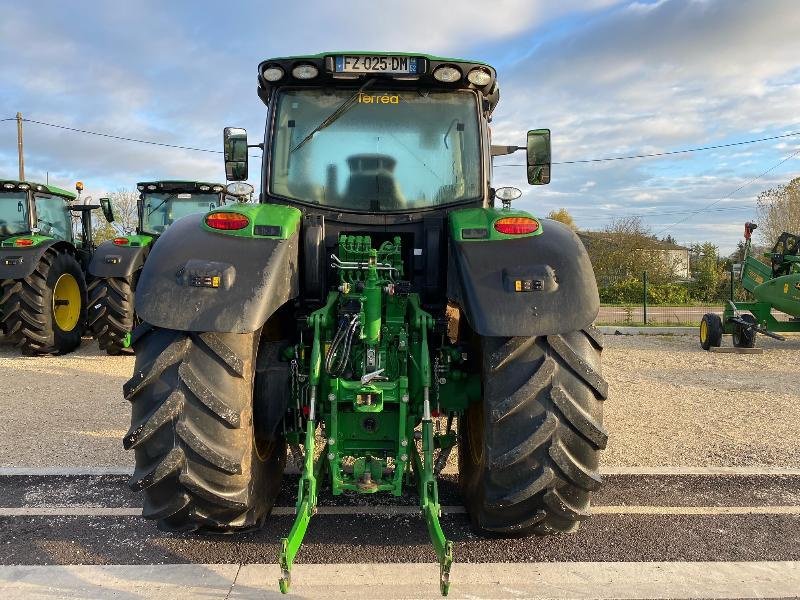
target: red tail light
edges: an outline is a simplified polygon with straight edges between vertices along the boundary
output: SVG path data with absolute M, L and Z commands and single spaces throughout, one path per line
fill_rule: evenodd
M 113 244 L 115 245 L 122 246 L 127 245 L 129 244 L 129 240 L 127 238 L 123 237 L 113 238 Z
M 21 238 L 16 240 L 15 239 L 14 245 L 18 247 L 26 247 L 31 246 L 34 244 L 34 240 L 29 238 Z
M 239 230 L 249 226 L 249 220 L 246 216 L 239 213 L 231 212 L 217 212 L 206 215 L 205 222 L 210 228 L 222 230 Z
M 497 220 L 494 224 L 495 230 L 501 233 L 511 235 L 520 235 L 533 233 L 537 231 L 539 227 L 539 222 L 533 218 L 527 217 L 507 217 Z

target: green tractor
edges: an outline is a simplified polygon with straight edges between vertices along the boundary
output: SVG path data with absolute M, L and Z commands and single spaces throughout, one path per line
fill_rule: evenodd
M 175 220 L 188 215 L 207 212 L 224 204 L 225 190 L 221 184 L 190 181 L 156 181 L 137 183 L 140 194 L 138 204 L 138 225 L 134 234 L 119 230 L 119 235 L 99 245 L 88 268 L 91 279 L 88 290 L 89 297 L 88 324 L 101 349 L 112 355 L 129 352 L 130 334 L 137 320 L 134 309 L 134 294 L 140 273 L 154 242 Z M 115 221 L 109 199 L 103 198 L 101 202 L 106 219 L 110 222 Z
M 80 345 L 85 324 L 87 291 L 85 273 L 93 252 L 91 221 L 91 211 L 101 206 L 79 203 L 83 183 L 76 183 L 77 194 L 54 186 L 14 180 L 1 180 L 0 185 L 0 326 L 4 335 L 20 345 L 23 353 L 28 355 L 72 352 Z M 81 234 L 75 235 L 72 216 L 76 213 L 80 214 Z
M 741 274 L 741 286 L 754 297 L 754 301 L 738 302 L 731 300 L 725 305 L 722 317 L 714 313 L 708 313 L 703 316 L 700 327 L 700 343 L 704 350 L 720 346 L 723 334 L 731 334 L 734 347 L 754 348 L 758 332 L 782 342 L 786 338 L 775 332 L 800 332 L 800 235 L 783 232 L 775 243 L 771 251 L 764 254 L 768 264 L 751 255 L 751 239 L 753 231 L 757 228 L 757 224 L 748 222 L 744 226 L 745 248 Z M 772 313 L 773 309 L 788 314 L 792 318 L 787 321 L 778 320 Z
M 135 451 L 136 467 L 129 486 L 144 493 L 143 515 L 169 530 L 231 532 L 260 526 L 270 513 L 281 483 L 289 445 L 302 462 L 294 524 L 280 545 L 281 591 L 289 591 L 291 570 L 324 486 L 332 494 L 399 496 L 413 488 L 440 567 L 440 592 L 448 592 L 454 547 L 441 529 L 437 476 L 453 448 L 458 447 L 460 484 L 473 529 L 482 536 L 515 536 L 574 531 L 589 515 L 591 494 L 600 487 L 599 458 L 608 438 L 601 419 L 608 386 L 601 374 L 602 335 L 592 326 L 600 305 L 589 255 L 570 228 L 511 207 L 520 190 L 491 185 L 492 157 L 527 149 L 527 182 L 542 185 L 550 181 L 550 131 L 529 131 L 526 147 L 491 145 L 489 123 L 499 97 L 495 70 L 485 63 L 428 56 L 372 53 L 315 55 L 267 60 L 258 67 L 258 91 L 268 115 L 263 144 L 249 146 L 244 129 L 226 128 L 224 135 L 226 177 L 247 186 L 249 147 L 263 147 L 260 203 L 228 206 L 174 223 L 153 248 L 139 280 L 135 305 L 142 322 L 134 331 L 135 371 L 122 390 L 132 406 L 132 423 L 123 445 Z

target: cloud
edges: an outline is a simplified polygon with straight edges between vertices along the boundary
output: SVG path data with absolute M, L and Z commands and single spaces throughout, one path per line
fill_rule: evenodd
M 266 57 L 342 49 L 388 49 L 471 56 L 499 64 L 502 97 L 492 128 L 497 143 L 521 143 L 528 128 L 544 126 L 553 130 L 554 160 L 559 161 L 660 151 L 800 130 L 797 108 L 800 104 L 800 14 L 794 1 L 666 0 L 657 2 L 506 0 L 450 3 L 413 0 L 402 2 L 295 2 L 230 3 L 146 0 L 134 3 L 55 2 L 6 3 L 0 23 L 0 62 L 3 66 L 3 84 L 0 88 L 0 119 L 21 110 L 28 118 L 176 144 L 219 150 L 224 125 L 244 125 L 255 142 L 263 132 L 265 110 L 255 93 L 256 65 Z M 565 205 L 582 227 L 598 227 L 623 214 L 649 214 L 647 221 L 656 231 L 682 218 L 680 213 L 717 201 L 797 148 L 800 139 L 788 138 L 783 141 L 654 161 L 638 160 L 582 165 L 554 165 L 552 185 L 528 188 L 522 167 L 496 168 L 496 183 L 517 185 L 525 191 L 518 205 L 542 214 Z M 26 156 L 29 175 L 70 186 L 76 178 L 87 180 L 87 190 L 129 187 L 139 180 L 163 177 L 219 180 L 224 177 L 220 155 L 163 149 L 71 133 L 26 123 Z M 723 246 L 736 244 L 721 223 L 748 217 L 747 209 L 701 213 L 671 233 L 710 239 Z M 791 161 L 736 195 L 736 207 L 750 205 L 760 189 L 786 181 L 798 164 Z M 16 174 L 16 138 L 13 123 L 0 123 L 0 173 Z M 259 159 L 252 159 L 251 172 L 257 175 Z M 522 162 L 515 156 L 497 162 Z
M 522 137 L 526 122 L 531 126 L 552 128 L 554 161 L 560 161 L 663 151 L 800 130 L 796 107 L 800 101 L 800 40 L 795 33 L 800 27 L 800 14 L 794 1 L 747 2 L 716 0 L 666 0 L 653 3 L 629 3 L 586 18 L 580 24 L 547 39 L 511 68 L 502 81 L 503 97 L 494 122 L 495 138 L 500 143 L 512 143 Z M 553 188 L 571 194 L 567 208 L 575 214 L 578 226 L 593 227 L 601 217 L 649 212 L 646 222 L 657 232 L 683 217 L 675 212 L 694 210 L 722 198 L 799 147 L 800 139 L 788 138 L 785 145 L 755 144 L 739 150 L 676 156 L 667 159 L 553 166 Z M 722 219 L 738 221 L 749 213 L 741 211 L 699 213 L 691 218 L 692 228 L 679 227 L 668 232 L 704 236 L 727 248 L 735 244 L 737 238 L 725 239 L 728 229 L 718 226 Z M 752 206 L 759 190 L 788 179 L 792 171 L 792 161 L 735 195 Z M 535 189 L 524 197 L 526 205 L 545 213 L 531 198 L 547 199 Z M 598 183 L 589 190 L 584 184 L 588 178 Z

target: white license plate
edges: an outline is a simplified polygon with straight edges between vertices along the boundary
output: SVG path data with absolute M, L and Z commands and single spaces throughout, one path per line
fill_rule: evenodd
M 407 74 L 414 75 L 418 74 L 418 61 L 417 57 L 398 56 L 354 55 L 341 55 L 335 57 L 335 72 L 340 73 L 375 73 L 398 74 Z

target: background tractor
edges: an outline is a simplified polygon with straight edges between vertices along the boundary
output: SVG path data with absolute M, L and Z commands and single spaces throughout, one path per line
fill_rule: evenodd
M 77 194 L 54 186 L 13 180 L 0 181 L 0 321 L 3 333 L 19 344 L 24 354 L 45 354 L 70 352 L 79 346 L 85 325 L 87 292 L 85 275 L 93 250 L 90 212 L 100 206 L 78 203 L 83 183 L 76 183 Z M 80 215 L 80 234 L 76 235 L 73 228 L 73 214 Z
M 88 268 L 91 279 L 88 290 L 89 296 L 88 324 L 101 349 L 113 355 L 128 350 L 131 331 L 137 321 L 134 309 L 134 294 L 141 270 L 156 239 L 176 220 L 187 215 L 207 212 L 222 205 L 225 197 L 224 185 L 214 183 L 184 181 L 138 182 L 137 187 L 140 193 L 138 204 L 138 222 L 135 232 L 119 231 L 120 235 L 99 245 Z M 110 199 L 102 198 L 101 202 L 106 219 L 110 222 L 115 221 Z
M 601 419 L 608 387 L 601 374 L 602 337 L 592 325 L 600 304 L 591 264 L 579 238 L 566 226 L 511 207 L 520 190 L 491 185 L 492 157 L 527 149 L 527 182 L 540 185 L 550 181 L 550 131 L 529 131 L 526 147 L 490 145 L 489 121 L 500 96 L 494 68 L 483 63 L 426 56 L 371 53 L 318 55 L 267 60 L 258 67 L 259 94 L 267 109 L 260 203 L 228 206 L 178 221 L 158 240 L 141 272 L 135 305 L 142 322 L 132 335 L 137 365 L 123 392 L 132 405 L 132 424 L 123 444 L 136 452 L 136 468 L 130 486 L 144 492 L 143 515 L 172 530 L 237 531 L 259 526 L 268 516 L 281 483 L 288 443 L 303 459 L 294 525 L 280 546 L 281 591 L 289 590 L 292 566 L 324 485 L 333 494 L 399 494 L 414 488 L 439 563 L 441 593 L 449 591 L 453 547 L 440 526 L 437 475 L 451 449 L 458 446 L 460 484 L 473 528 L 479 535 L 514 536 L 572 531 L 589 516 L 590 496 L 600 485 L 599 456 L 608 438 Z M 249 175 L 246 131 L 228 127 L 223 136 L 227 179 L 242 182 Z M 435 434 L 432 420 L 439 414 L 448 424 Z
M 758 332 L 781 341 L 786 339 L 775 332 L 800 332 L 800 236 L 783 231 L 770 252 L 764 254 L 768 264 L 751 255 L 751 236 L 757 225 L 749 222 L 744 225 L 745 248 L 741 274 L 741 286 L 754 297 L 753 301 L 736 302 L 728 300 L 721 317 L 713 312 L 703 315 L 700 328 L 700 343 L 704 350 L 720 346 L 723 334 L 731 334 L 734 347 L 754 348 Z M 789 315 L 792 319 L 788 321 L 777 320 L 772 313 L 773 309 Z

